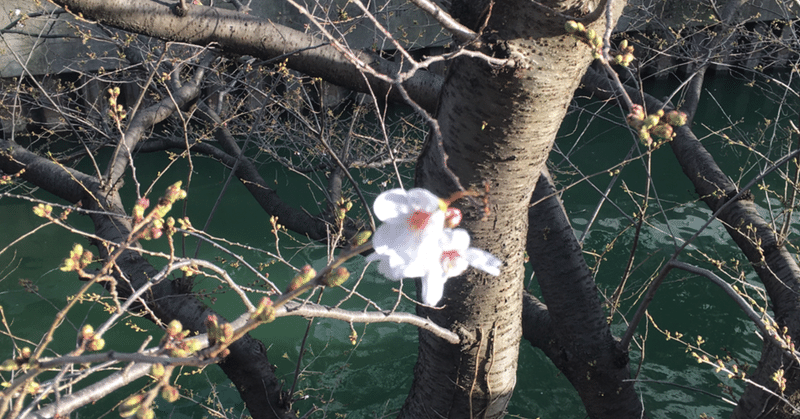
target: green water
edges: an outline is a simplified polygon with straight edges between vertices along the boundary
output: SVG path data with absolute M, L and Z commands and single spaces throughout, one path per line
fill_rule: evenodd
M 411 383 L 416 353 L 416 331 L 412 326 L 391 324 L 354 325 L 360 339 L 355 346 L 349 342 L 350 326 L 339 321 L 321 320 L 314 322 L 303 357 L 298 396 L 308 396 L 294 405 L 301 414 L 315 406 L 324 410 L 311 417 L 389 417 L 400 408 Z M 0 255 L 0 302 L 20 347 L 39 340 L 68 295 L 75 292 L 82 284 L 56 268 L 75 242 L 86 244 L 85 239 L 50 225 Z M 724 395 L 718 384 L 730 385 L 736 401 L 742 385 L 695 362 L 680 343 L 668 340 L 650 323 L 641 325 L 639 331 L 647 336 L 643 351 L 633 347 L 631 367 L 639 370 L 637 388 L 653 418 L 696 418 L 702 413 L 718 418 L 727 416 L 731 408 L 712 395 Z M 709 281 L 675 271 L 669 276 L 649 311 L 658 328 L 684 334 L 689 341 L 703 335 L 705 349 L 714 355 L 734 354 L 743 362 L 757 362 L 761 345 L 746 317 Z M 675 245 L 668 232 L 687 240 L 711 214 L 697 199 L 669 149 L 655 151 L 652 162 L 653 181 L 665 213 L 649 218 L 636 254 L 636 268 L 623 295 L 622 314 L 630 316 L 638 295 Z M 510 418 L 583 418 L 582 405 L 567 381 L 539 351 L 522 342 L 516 392 L 509 406 Z M 769 140 L 769 129 L 762 130 L 764 117 L 775 121 L 778 110 L 771 102 L 730 77 L 718 77 L 706 85 L 717 101 L 708 98 L 695 125 L 698 136 L 735 124 L 724 133 L 735 139 Z M 603 171 L 610 165 L 623 161 L 634 142 L 625 128 L 593 119 L 589 131 L 582 128 L 591 119 L 589 113 L 573 112 L 565 121 L 558 144 L 585 175 Z M 268 218 L 237 181 L 232 182 L 208 229 L 209 234 L 270 252 L 277 251 Z M 243 411 L 242 401 L 217 367 L 209 367 L 196 374 L 187 368 L 177 381 L 186 389 L 192 389 L 191 398 L 159 406 L 158 417 L 195 418 L 214 416 L 208 409 L 223 409 L 229 417 L 239 417 Z M 602 293 L 611 295 L 623 271 L 633 237 L 628 221 L 607 203 L 585 240 L 585 250 L 600 253 L 614 240 L 616 244 L 601 260 L 596 280 Z M 286 389 L 291 386 L 307 321 L 299 318 L 282 318 L 252 333 L 264 341 Z M 227 171 L 203 158 L 194 158 L 187 211 L 195 227 L 203 226 L 228 177 Z M 273 166 L 263 166 L 262 174 L 290 204 L 311 206 L 323 198 L 314 183 L 325 184 L 323 179 L 302 177 Z M 43 222 L 31 212 L 32 203 L 4 197 L 0 202 L 0 216 L 4 221 L 0 237 L 0 249 Z M 710 135 L 702 138 L 734 180 L 748 180 L 759 171 L 747 154 L 727 145 L 720 135 Z M 108 350 L 133 351 L 148 334 L 160 338 L 161 332 L 145 320 L 130 317 L 107 333 Z M 564 191 L 563 197 L 578 235 L 582 233 L 600 196 L 584 181 Z M 73 348 L 78 326 L 87 320 L 95 325 L 103 318 L 102 307 L 89 303 L 79 305 L 57 332 L 53 348 L 61 354 Z M 696 246 L 711 257 L 723 260 L 742 259 L 721 226 L 716 222 L 697 239 Z M 296 267 L 309 263 L 318 268 L 325 264 L 327 252 L 323 245 L 307 245 L 281 235 L 281 254 Z M 371 267 L 357 290 L 384 308 L 393 306 L 399 284 L 379 277 Z M 194 291 L 210 293 L 205 300 L 223 315 L 233 318 L 244 310 L 234 294 L 218 291 L 216 279 L 199 279 Z M 204 244 L 198 257 L 222 263 L 237 283 L 259 287 L 254 274 L 242 266 L 231 266 L 232 258 Z M 622 169 L 622 180 L 636 195 L 644 193 L 645 175 L 642 160 L 632 161 Z M 79 412 L 77 417 L 99 417 L 127 394 L 144 385 L 144 381 Z M 156 195 L 172 182 L 189 178 L 189 167 L 183 161 L 168 170 L 153 187 Z M 637 210 L 619 181 L 609 194 L 627 215 Z M 292 271 L 278 262 L 263 270 L 279 286 L 285 286 Z M 263 252 L 231 247 L 252 265 L 273 262 L 273 257 Z M 554 169 L 557 180 L 566 185 L 582 177 L 560 162 Z M 9 337 L 1 335 L 0 359 L 12 356 Z M 681 260 L 707 265 L 694 247 Z M 92 231 L 89 221 L 72 215 L 71 224 L 86 231 Z M 344 295 L 344 290 L 327 290 L 324 301 L 335 302 Z M 140 182 L 147 188 L 155 175 L 139 168 Z M 612 177 L 604 173 L 591 178 L 602 190 Z M 148 166 L 161 169 L 167 160 L 148 156 Z M 624 333 L 625 326 L 618 315 L 612 326 L 617 335 Z M 196 242 L 188 240 L 178 246 L 193 255 Z M 365 300 L 351 299 L 347 308 L 364 309 Z M 30 280 L 37 293 L 24 290 L 19 279 Z M 164 240 L 146 246 L 165 252 Z M 356 260 L 348 266 L 357 273 L 364 264 Z M 413 295 L 413 281 L 405 281 L 404 291 Z M 652 380 L 704 390 L 710 395 Z M 764 193 L 756 195 L 768 215 Z M 411 312 L 414 308 L 405 301 L 400 309 Z M 650 214 L 658 214 L 656 203 L 651 203 Z M 788 113 L 795 103 L 789 103 L 781 112 Z M 133 197 L 133 188 L 128 181 L 127 193 Z M 554 152 L 552 162 L 563 160 Z M 592 266 L 598 259 L 586 256 Z M 781 137 L 775 137 L 774 150 Z M 650 87 L 665 90 L 664 85 Z

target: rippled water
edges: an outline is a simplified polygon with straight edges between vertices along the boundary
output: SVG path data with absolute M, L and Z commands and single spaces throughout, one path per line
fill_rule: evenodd
M 666 339 L 658 330 L 682 333 L 688 341 L 703 336 L 705 349 L 714 355 L 734 354 L 743 362 L 756 363 L 761 347 L 752 325 L 722 291 L 704 279 L 674 271 L 662 287 L 649 312 L 654 321 L 638 328 L 647 338 L 643 351 L 633 347 L 631 367 L 639 371 L 637 388 L 653 417 L 670 418 L 698 417 L 702 412 L 718 418 L 727 416 L 731 408 L 718 397 L 737 398 L 742 385 L 695 362 L 681 343 Z M 313 325 L 303 360 L 298 397 L 308 396 L 294 405 L 301 413 L 316 406 L 330 413 L 356 418 L 389 416 L 400 408 L 411 384 L 416 352 L 416 328 L 397 324 L 354 325 L 360 339 L 355 347 L 349 342 L 350 325 L 324 319 Z M 86 241 L 51 225 L 15 246 L 0 257 L 0 303 L 16 337 L 36 343 L 69 293 L 75 292 L 81 283 L 56 268 L 59 260 L 67 255 L 73 243 Z M 711 215 L 704 205 L 696 203 L 692 185 L 685 179 L 669 149 L 656 150 L 653 157 L 653 181 L 664 208 L 663 215 L 652 202 L 636 255 L 636 264 L 621 305 L 623 315 L 630 315 L 640 293 L 678 241 L 688 239 Z M 582 418 L 585 412 L 569 383 L 539 351 L 522 342 L 516 392 L 509 406 L 510 418 Z M 208 230 L 214 235 L 273 251 L 274 241 L 268 219 L 238 183 L 234 182 Z M 613 241 L 614 247 L 602 258 L 596 280 L 602 293 L 611 295 L 623 271 L 633 237 L 627 218 L 607 204 L 585 240 L 585 250 L 599 254 Z M 595 122 L 593 130 L 582 137 L 569 158 L 586 174 L 597 173 L 624 159 L 633 142 L 626 130 Z M 269 348 L 270 357 L 287 388 L 291 386 L 307 320 L 285 317 L 254 332 Z M 195 390 L 192 398 L 209 408 L 224 409 L 234 418 L 244 410 L 238 395 L 216 367 L 192 375 L 187 368 L 178 383 Z M 196 161 L 188 211 L 196 226 L 200 227 L 224 183 L 226 172 L 201 159 Z M 705 255 L 722 260 L 742 259 L 722 227 L 715 222 L 703 233 L 681 260 L 704 263 Z M 3 198 L 0 202 L 0 216 L 4 221 L 0 241 L 0 248 L 43 222 L 31 213 L 32 203 Z M 563 197 L 578 235 L 583 233 L 600 195 L 584 182 L 565 191 Z M 731 135 L 754 132 L 772 111 L 761 98 L 729 100 L 730 120 L 751 119 L 728 131 Z M 148 333 L 158 339 L 160 333 L 148 322 L 132 317 L 114 328 L 106 337 L 110 349 L 133 351 Z M 631 199 L 640 199 L 645 183 L 642 161 L 632 161 L 623 169 L 622 178 L 632 193 L 628 194 L 619 181 L 609 194 L 627 215 L 637 211 Z M 752 159 L 725 145 L 718 135 L 704 138 L 734 180 L 751 178 L 757 170 Z M 95 324 L 103 313 L 97 304 L 80 304 L 57 333 L 54 348 L 63 353 L 73 347 L 77 327 L 86 319 Z M 369 269 L 358 290 L 385 308 L 394 305 L 397 284 L 379 277 Z M 312 187 L 308 179 L 273 168 L 265 168 L 279 191 L 293 190 L 301 193 L 283 195 L 298 203 Z M 282 253 L 297 266 L 310 263 L 318 268 L 326 263 L 325 248 L 306 248 L 284 237 Z M 173 405 L 162 404 L 159 416 L 198 417 L 211 415 L 186 399 Z M 243 308 L 230 293 L 214 293 L 213 307 L 226 316 L 237 316 Z M 576 112 L 567 119 L 559 143 L 565 151 L 576 143 L 578 134 L 570 127 L 589 117 Z M 711 106 L 696 123 L 716 130 L 728 123 L 720 111 Z M 96 417 L 124 397 L 122 393 L 83 411 L 80 417 Z M 227 269 L 239 284 L 252 284 L 256 277 L 245 269 L 228 265 Z M 277 264 L 266 270 L 278 285 L 287 283 L 290 270 Z M 156 191 L 185 176 L 186 168 L 176 167 L 159 182 Z M 560 163 L 554 171 L 557 180 L 567 185 L 580 176 L 562 171 L 572 169 Z M 269 262 L 273 258 L 262 253 L 240 250 L 250 263 Z M 717 80 L 707 86 L 719 103 L 726 82 Z M 195 290 L 213 291 L 218 284 L 212 279 L 199 280 Z M 11 356 L 10 338 L 0 335 L 2 358 Z M 204 246 L 199 257 L 232 259 Z M 612 177 L 604 173 L 591 178 L 603 190 Z M 617 336 L 624 334 L 625 324 L 617 316 L 612 327 Z M 343 290 L 327 290 L 326 301 L 337 301 Z M 91 229 L 90 223 L 75 216 L 70 219 L 80 228 Z M 759 115 L 736 107 L 758 103 Z M 35 295 L 20 286 L 20 279 L 29 280 Z M 353 300 L 348 308 L 364 309 L 363 300 Z M 413 294 L 414 282 L 406 281 L 403 290 Z M 734 395 L 724 394 L 718 384 L 730 386 Z M 218 394 L 218 405 L 213 398 L 207 403 L 210 394 Z M 188 242 L 187 251 L 193 254 L 194 244 Z M 764 195 L 758 196 L 767 213 Z M 143 383 L 125 390 L 135 392 Z M 598 260 L 589 254 L 590 266 Z M 407 302 L 401 309 L 414 310 Z M 155 158 L 153 168 L 163 163 Z M 350 266 L 358 271 L 360 261 Z

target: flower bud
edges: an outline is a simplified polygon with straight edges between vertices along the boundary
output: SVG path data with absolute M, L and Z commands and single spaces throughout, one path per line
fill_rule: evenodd
M 671 125 L 665 124 L 660 124 L 653 128 L 651 132 L 653 136 L 657 138 L 667 140 L 673 138 L 673 129 Z
M 138 394 L 131 396 L 121 403 L 119 407 L 119 414 L 122 418 L 126 418 L 135 415 L 140 408 L 142 402 L 144 398 L 144 394 Z
M 309 265 L 305 265 L 301 270 L 291 281 L 287 288 L 287 292 L 290 292 L 301 287 L 303 285 L 308 282 L 316 276 L 316 271 Z
M 627 39 L 623 39 L 620 43 L 619 46 L 619 50 L 624 50 L 628 47 L 628 43 Z
M 13 371 L 17 369 L 19 365 L 16 361 L 12 359 L 8 359 L 3 362 L 0 366 L 0 371 Z
M 339 286 L 345 282 L 349 277 L 350 273 L 347 269 L 343 267 L 339 267 L 334 271 L 328 274 L 323 280 L 324 284 L 329 287 L 334 287 Z
M 25 386 L 25 392 L 29 394 L 34 395 L 38 393 L 40 389 L 40 385 L 38 382 L 34 381 L 29 381 Z
M 93 256 L 92 252 L 87 250 L 85 250 L 82 254 L 80 261 L 80 268 L 84 268 L 90 264 L 92 260 Z
M 53 209 L 51 205 L 39 204 L 33 208 L 33 211 L 36 216 L 44 218 L 49 217 Z
M 105 340 L 101 338 L 93 338 L 87 345 L 87 350 L 92 351 L 99 351 L 103 349 L 105 345 Z
M 645 118 L 643 124 L 643 128 L 647 129 L 648 130 L 654 127 L 659 123 L 660 119 L 658 115 L 652 114 Z
M 457 208 L 449 207 L 445 212 L 445 226 L 448 228 L 453 228 L 457 227 L 460 223 L 463 217 L 461 211 Z
M 235 332 L 233 325 L 229 323 L 224 323 L 226 324 L 221 325 L 221 337 L 219 341 L 222 343 L 231 343 Z
M 625 67 L 627 67 L 631 64 L 635 57 L 630 52 L 622 56 L 622 62 L 619 64 Z
M 87 341 L 91 340 L 94 336 L 94 330 L 92 326 L 88 324 L 85 324 L 81 330 L 81 332 L 80 337 L 82 341 Z
M 209 345 L 213 345 L 217 343 L 222 337 L 222 331 L 219 325 L 216 315 L 209 315 L 206 320 L 205 323 L 207 330 Z
M 182 325 L 180 321 L 176 320 L 172 320 L 168 325 L 166 331 L 167 335 L 171 337 L 177 337 L 182 331 Z
M 186 191 L 181 189 L 182 181 L 178 181 L 172 185 L 168 188 L 166 192 L 165 197 L 170 203 L 173 203 L 180 199 L 184 199 L 187 195 Z
M 159 379 L 163 377 L 166 371 L 166 369 L 163 364 L 156 363 L 151 365 L 150 373 L 155 379 Z
M 162 236 L 163 232 L 160 228 L 155 227 L 151 227 L 150 230 L 150 237 L 153 239 L 158 239 Z
M 64 260 L 62 265 L 59 269 L 64 272 L 69 272 L 75 270 L 77 266 L 77 265 L 74 259 L 69 258 Z
M 667 113 L 665 117 L 666 122 L 670 125 L 677 127 L 685 125 L 688 121 L 687 115 L 683 112 L 672 110 Z
M 183 343 L 185 351 L 187 352 L 187 355 L 190 354 L 194 353 L 202 349 L 203 345 L 199 340 L 195 339 L 190 339 L 192 340 L 188 340 Z
M 580 23 L 570 20 L 565 23 L 565 29 L 567 33 L 572 34 L 578 32 L 579 32 L 579 27 Z
M 168 402 L 173 403 L 177 401 L 180 397 L 180 394 L 177 388 L 169 385 L 165 385 L 161 390 L 160 394 L 162 398 Z
M 256 310 L 253 314 L 251 318 L 254 320 L 265 323 L 273 321 L 275 318 L 275 310 L 273 306 L 273 302 L 267 297 L 263 297 L 260 302 Z
M 639 130 L 639 138 L 642 143 L 643 144 L 649 147 L 652 143 L 652 139 L 649 130 L 648 130 L 643 127 Z
M 362 245 L 368 241 L 372 234 L 372 232 L 370 231 L 362 231 L 358 233 L 351 239 L 351 245 L 355 247 L 355 246 L 359 246 Z
M 150 408 L 142 408 L 138 410 L 137 409 L 136 415 L 137 419 L 154 419 L 154 411 Z

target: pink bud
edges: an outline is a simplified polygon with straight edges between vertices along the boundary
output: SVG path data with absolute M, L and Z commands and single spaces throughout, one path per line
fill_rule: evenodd
M 458 226 L 462 220 L 463 217 L 461 212 L 458 208 L 448 207 L 445 213 L 445 224 L 447 228 L 454 228 Z

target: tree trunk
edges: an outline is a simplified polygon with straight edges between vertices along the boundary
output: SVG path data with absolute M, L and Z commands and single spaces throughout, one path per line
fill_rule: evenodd
M 527 242 L 527 250 L 549 312 L 549 337 L 547 341 L 530 335 L 527 319 L 523 316 L 523 325 L 526 331 L 525 337 L 542 349 L 577 390 L 583 402 L 589 417 L 595 419 L 638 418 L 643 416 L 643 407 L 630 379 L 628 349 L 620 347 L 611 333 L 606 314 L 601 307 L 597 288 L 591 272 L 586 264 L 581 247 L 574 233 L 555 189 L 548 175 L 542 174 L 532 198 L 528 218 L 530 223 Z M 527 305 L 531 306 L 535 303 L 528 300 Z
M 583 44 L 579 44 L 564 32 L 565 14 L 579 13 L 580 5 L 547 4 L 562 14 L 546 12 L 547 7 L 523 1 L 508 0 L 487 4 L 453 2 L 454 17 L 476 30 L 488 15 L 482 51 L 500 58 L 513 58 L 515 67 L 494 68 L 479 58 L 460 58 L 452 63 L 441 94 L 438 115 L 440 135 L 433 129 L 417 165 L 417 183 L 446 198 L 460 186 L 479 191 L 489 185 L 488 214 L 475 205 L 463 204 L 464 226 L 472 233 L 473 245 L 491 252 L 505 262 L 501 276 L 496 278 L 471 270 L 461 277 L 450 279 L 445 288 L 444 307 L 440 309 L 419 308 L 418 313 L 462 335 L 462 345 L 450 345 L 424 331 L 420 331 L 420 348 L 412 388 L 401 413 L 404 418 L 475 417 L 502 418 L 515 384 L 519 341 L 521 336 L 523 261 L 527 228 L 527 210 L 530 197 L 575 89 L 591 59 L 591 51 Z M 583 23 L 602 33 L 605 24 L 602 20 Z M 616 4 L 615 16 L 619 15 L 622 4 Z

